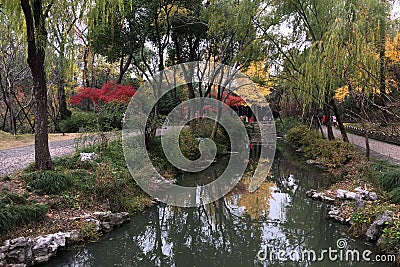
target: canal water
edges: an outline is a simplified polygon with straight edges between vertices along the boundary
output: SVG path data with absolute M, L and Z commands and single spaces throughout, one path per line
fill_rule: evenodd
M 371 244 L 360 239 L 354 240 L 347 233 L 347 227 L 326 219 L 328 205 L 305 198 L 306 190 L 324 188 L 329 184 L 329 178 L 314 168 L 306 165 L 297 154 L 280 142 L 270 175 L 255 193 L 248 193 L 245 186 L 239 184 L 232 192 L 216 202 L 197 208 L 183 208 L 166 206 L 162 204 L 152 207 L 137 215 L 133 215 L 130 223 L 104 236 L 98 241 L 75 249 L 62 252 L 44 266 L 180 266 L 219 266 L 342 266 L 391 266 L 381 262 L 372 261 L 379 254 Z M 201 173 L 178 176 L 178 184 L 193 186 L 210 182 L 224 170 L 227 159 L 220 161 Z

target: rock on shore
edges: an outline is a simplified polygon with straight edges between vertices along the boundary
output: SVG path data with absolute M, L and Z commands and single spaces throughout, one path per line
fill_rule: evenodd
M 51 234 L 35 237 L 37 238 L 21 237 L 9 240 L 6 240 L 0 248 L 0 266 L 4 266 L 4 265 L 17 267 L 30 266 L 48 261 L 51 258 L 56 255 L 57 251 L 68 246 L 68 244 L 80 241 L 79 230 L 73 230 L 68 232 Z M 102 232 L 108 232 L 115 228 L 120 226 L 125 223 L 130 221 L 129 213 L 126 212 L 120 213 L 100 212 L 96 212 L 90 215 L 80 218 L 75 218 L 72 220 L 78 220 L 82 219 L 88 222 L 94 223 L 97 227 L 97 231 Z

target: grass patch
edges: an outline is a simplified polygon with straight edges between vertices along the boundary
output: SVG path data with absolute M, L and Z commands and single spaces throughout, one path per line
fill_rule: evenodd
M 58 194 L 67 190 L 72 186 L 72 180 L 70 176 L 60 172 L 48 171 L 41 172 L 35 172 L 27 174 L 22 177 L 25 181 L 27 186 L 32 189 L 36 192 L 41 195 L 47 194 L 48 195 Z
M 29 203 L 26 198 L 26 196 L 21 196 L 5 190 L 0 191 L 0 234 L 5 234 L 16 226 L 29 221 L 37 219 L 43 216 L 47 213 L 48 209 L 47 205 L 41 204 Z
M 33 172 L 29 167 L 21 177 L 26 182 L 26 186 L 33 190 L 39 194 L 53 195 L 51 207 L 55 209 L 72 208 L 87 208 L 96 207 L 100 205 L 107 205 L 112 212 L 119 212 L 124 211 L 133 212 L 141 210 L 146 206 L 152 203 L 151 198 L 140 189 L 131 175 L 125 161 L 121 140 L 116 140 L 108 143 L 107 147 L 94 147 L 90 150 L 85 148 L 84 152 L 94 152 L 100 156 L 95 161 L 80 161 L 80 157 L 79 153 L 69 157 L 60 158 L 54 159 L 54 164 L 56 171 Z
M 379 161 L 373 164 L 372 163 L 372 168 L 377 179 L 383 190 L 388 191 L 390 200 L 394 203 L 400 203 L 400 165 L 394 165 L 384 161 Z

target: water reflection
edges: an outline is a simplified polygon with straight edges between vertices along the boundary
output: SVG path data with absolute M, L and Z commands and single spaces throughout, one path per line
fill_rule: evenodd
M 345 227 L 326 220 L 326 205 L 305 198 L 305 193 L 308 189 L 323 186 L 326 179 L 322 179 L 320 173 L 296 163 L 295 156 L 282 149 L 277 155 L 271 172 L 268 178 L 255 193 L 249 193 L 246 189 L 251 180 L 247 177 L 228 195 L 214 203 L 196 208 L 183 208 L 158 205 L 134 217 L 131 223 L 105 236 L 98 242 L 76 250 L 65 252 L 46 266 L 221 266 L 374 266 L 374 263 L 369 264 L 356 262 L 341 262 L 279 261 L 275 259 L 258 260 L 257 253 L 264 248 L 300 253 L 306 249 L 326 249 L 330 246 L 336 249 L 336 241 L 340 238 L 348 238 L 349 246 L 361 250 L 369 248 L 363 242 L 351 240 L 347 237 Z M 183 185 L 192 186 L 208 182 L 218 176 L 227 162 L 222 161 L 201 174 L 187 174 L 177 181 Z M 386 266 L 382 264 L 375 264 L 376 266 Z

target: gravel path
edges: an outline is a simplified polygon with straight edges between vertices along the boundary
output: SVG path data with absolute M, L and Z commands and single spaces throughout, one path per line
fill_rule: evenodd
M 387 160 L 393 163 L 400 164 L 400 146 L 372 139 L 369 139 L 370 150 L 371 156 L 380 159 Z M 349 133 L 347 133 L 350 142 L 354 144 L 364 150 L 365 150 L 366 146 L 364 137 Z M 333 128 L 333 130 L 335 137 L 341 138 L 341 133 L 339 129 Z M 325 135 L 327 135 L 326 128 L 327 127 L 323 127 Z
M 25 168 L 31 163 L 34 162 L 34 144 L 29 146 L 21 147 L 4 150 L 0 150 L 0 177 L 8 175 Z M 72 140 L 57 141 L 49 143 L 50 153 L 52 158 L 64 156 L 69 155 L 74 153 L 74 139 L 70 139 Z
M 8 175 L 25 168 L 31 163 L 34 162 L 34 144 L 29 146 L 21 147 L 4 150 L 0 150 L 0 177 Z M 369 140 L 372 157 L 387 160 L 393 163 L 400 164 L 400 146 L 395 145 L 371 139 Z M 73 154 L 75 152 L 73 139 L 69 140 L 49 142 L 50 151 L 52 158 L 64 156 Z M 349 141 L 359 147 L 365 150 L 365 141 L 364 137 L 348 133 Z M 334 136 L 340 138 L 341 134 L 339 130 L 334 128 Z M 326 128 L 323 126 L 325 133 L 326 135 Z

